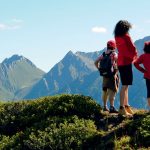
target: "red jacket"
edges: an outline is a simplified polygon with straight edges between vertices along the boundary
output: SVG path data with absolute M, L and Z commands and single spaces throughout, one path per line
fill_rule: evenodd
M 116 44 L 118 51 L 118 66 L 122 66 L 131 64 L 137 57 L 137 52 L 136 48 L 129 35 L 130 34 L 126 34 L 122 36 L 119 36 L 115 37 Z
M 134 63 L 135 67 L 140 71 L 143 73 L 144 73 L 144 78 L 150 79 L 150 63 L 149 62 L 150 58 L 150 54 L 146 53 L 144 54 L 143 54 L 137 59 L 136 60 Z M 139 65 L 142 64 L 143 64 L 144 68 Z

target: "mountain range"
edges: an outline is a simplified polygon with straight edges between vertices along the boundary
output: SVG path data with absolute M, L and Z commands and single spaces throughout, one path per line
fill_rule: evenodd
M 75 94 L 81 94 L 93 97 L 97 101 L 101 103 L 101 86 L 102 80 L 99 74 L 94 65 L 95 59 L 103 52 L 105 48 L 103 50 L 92 52 L 84 53 L 86 52 L 79 52 L 74 53 L 71 51 L 68 52 L 61 61 L 54 65 L 54 66 L 50 71 L 46 73 L 40 69 L 35 66 L 31 61 L 26 58 L 22 56 L 15 55 L 10 58 L 4 60 L 0 65 L 0 100 L 7 100 L 30 99 L 34 99 L 42 96 L 53 95 L 64 93 Z M 130 104 L 135 107 L 140 108 L 146 108 L 146 92 L 145 81 L 142 74 L 133 67 L 134 73 L 134 82 L 133 86 L 131 86 L 129 90 L 129 94 Z M 143 52 L 144 41 L 150 41 L 150 35 L 141 39 L 135 41 L 135 44 L 140 55 Z M 119 103 L 119 94 L 118 94 L 115 102 L 117 106 Z
M 34 84 L 39 80 L 40 80 L 45 73 L 45 72 L 40 69 L 37 68 L 31 61 L 24 57 L 23 56 L 13 55 L 12 57 L 8 58 L 5 59 L 0 65 L 0 99 L 3 100 L 11 100 L 22 99 Z

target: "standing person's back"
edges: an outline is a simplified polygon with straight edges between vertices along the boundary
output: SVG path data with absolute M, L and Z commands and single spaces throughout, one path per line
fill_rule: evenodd
M 118 67 L 120 75 L 122 85 L 120 93 L 120 105 L 119 114 L 124 115 L 132 115 L 133 113 L 133 112 L 129 104 L 128 99 L 128 91 L 129 85 L 132 85 L 133 79 L 132 64 L 135 59 L 136 59 L 137 55 L 136 47 L 135 46 L 131 39 L 131 38 L 128 32 L 130 31 L 128 30 L 132 27 L 131 25 L 128 21 L 124 20 L 120 20 L 116 25 L 114 31 L 115 39 L 118 51 Z
M 131 36 L 130 38 L 129 34 L 125 33 L 127 34 L 125 34 L 121 36 L 116 36 L 115 38 L 118 51 L 118 66 L 123 66 L 132 64 L 133 60 L 136 58 L 137 54 L 136 48 L 132 41 Z
M 119 79 L 117 71 L 117 60 L 118 56 L 116 52 L 115 51 L 116 46 L 115 42 L 111 40 L 107 42 L 107 49 L 100 57 L 99 56 L 95 62 L 95 64 L 96 68 L 100 71 L 100 75 L 103 76 L 103 80 L 102 89 L 103 91 L 102 96 L 104 108 L 102 109 L 105 111 L 107 111 L 111 113 L 115 113 L 119 112 L 115 109 L 114 104 L 115 97 L 118 90 L 119 83 Z M 110 105 L 110 109 L 107 108 L 107 101 L 109 97 Z

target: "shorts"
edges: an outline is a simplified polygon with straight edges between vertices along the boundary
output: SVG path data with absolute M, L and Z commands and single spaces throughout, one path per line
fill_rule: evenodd
M 132 85 L 133 79 L 132 64 L 128 65 L 122 66 L 118 66 L 119 71 L 122 85 Z
M 117 74 L 115 78 L 114 76 L 111 78 L 103 77 L 103 84 L 102 85 L 103 91 L 106 91 L 108 89 L 113 90 L 111 91 L 117 92 L 119 88 L 119 77 Z
M 147 91 L 147 98 L 150 98 L 150 79 L 146 79 L 146 83 Z

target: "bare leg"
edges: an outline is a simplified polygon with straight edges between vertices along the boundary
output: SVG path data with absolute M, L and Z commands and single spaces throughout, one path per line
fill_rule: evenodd
M 128 99 L 128 85 L 125 91 L 125 95 L 124 104 L 125 106 L 129 106 Z
M 126 85 L 122 85 L 120 93 L 120 106 L 124 106 L 125 102 L 128 103 L 128 86 Z
M 108 89 L 109 100 L 110 102 L 110 106 L 114 106 L 114 103 L 116 92 L 112 91 L 113 90 Z
M 114 98 L 110 98 L 109 101 L 110 99 L 110 106 L 114 106 Z
M 149 108 L 150 106 L 150 98 L 147 98 L 148 104 Z
M 103 103 L 104 107 L 107 106 L 108 93 L 106 89 L 106 91 L 103 90 L 102 99 L 103 99 Z

